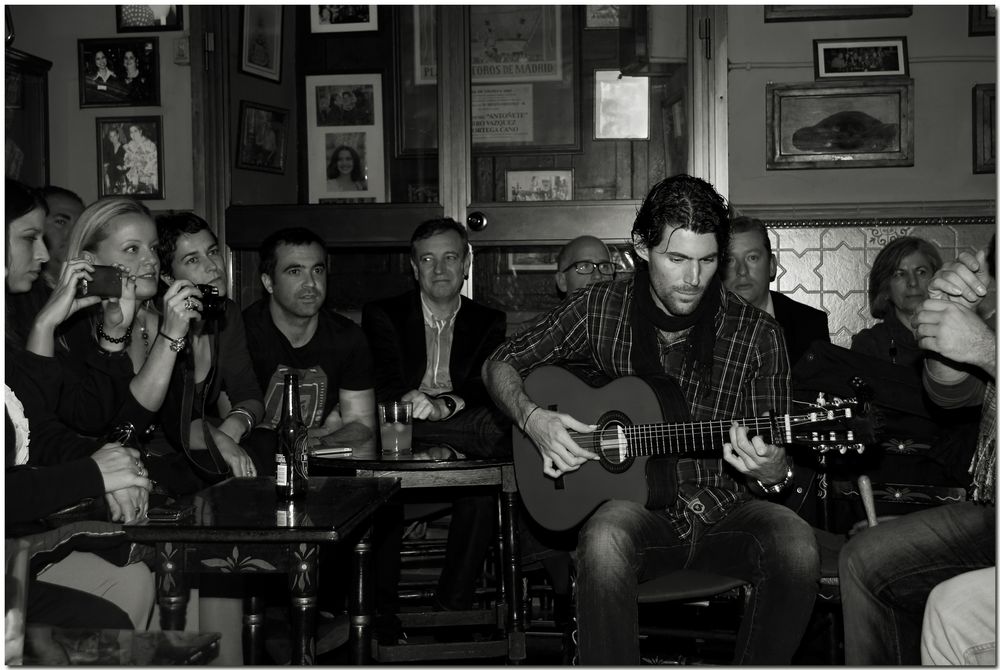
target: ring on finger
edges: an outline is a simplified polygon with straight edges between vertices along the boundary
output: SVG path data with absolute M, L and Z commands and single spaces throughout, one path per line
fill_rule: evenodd
M 189 310 L 193 310 L 194 308 L 194 301 L 190 298 L 186 298 L 184 303 L 185 309 Z

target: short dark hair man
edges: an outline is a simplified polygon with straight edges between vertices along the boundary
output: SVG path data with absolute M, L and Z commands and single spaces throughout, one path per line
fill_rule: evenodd
M 403 399 L 413 402 L 413 436 L 415 452 L 442 444 L 473 458 L 509 456 L 509 421 L 491 402 L 479 374 L 483 363 L 505 337 L 506 315 L 460 295 L 472 264 L 471 250 L 466 229 L 452 219 L 434 219 L 420 224 L 412 234 L 410 263 L 418 288 L 398 296 L 370 303 L 363 308 L 362 326 L 370 342 L 375 368 L 377 400 Z M 437 593 L 437 605 L 446 609 L 471 609 L 475 582 L 491 540 L 495 537 L 495 504 L 490 496 L 469 496 L 455 500 L 444 565 Z M 399 533 L 387 527 L 375 550 L 379 586 L 395 587 L 399 576 Z M 376 606 L 385 614 L 392 614 L 396 606 L 394 593 L 383 591 Z
M 815 340 L 830 342 L 828 315 L 823 311 L 796 301 L 777 291 L 768 291 L 768 285 L 775 279 L 777 267 L 766 227 L 760 219 L 743 216 L 733 218 L 728 263 L 725 268 L 724 284 L 727 289 L 735 293 L 754 306 L 772 315 L 783 329 L 790 362 L 793 367 Z
M 655 185 L 644 201 L 632 229 L 633 244 L 643 263 L 631 281 L 599 283 L 577 292 L 530 329 L 509 339 L 484 365 L 484 379 L 497 404 L 526 432 L 542 454 L 543 471 L 552 478 L 571 477 L 576 469 L 602 466 L 586 462 L 599 457 L 576 443 L 567 431 L 589 433 L 595 429 L 573 417 L 538 405 L 525 393 L 522 376 L 537 366 L 566 361 L 588 361 L 611 379 L 632 375 L 667 375 L 677 384 L 693 420 L 724 420 L 773 410 L 786 413 L 790 405 L 790 376 L 781 329 L 769 317 L 742 301 L 734 300 L 722 287 L 717 269 L 724 265 L 729 241 L 729 207 L 708 182 L 687 175 L 675 175 Z M 819 557 L 811 527 L 787 508 L 761 499 L 786 485 L 792 476 L 783 447 L 767 443 L 733 421 L 723 448 L 723 459 L 678 457 L 672 467 L 653 476 L 674 480 L 674 494 L 665 506 L 650 509 L 637 502 L 614 500 L 603 502 L 581 527 L 577 555 L 577 613 L 580 661 L 584 664 L 639 664 L 636 601 L 639 581 L 679 568 L 694 568 L 753 582 L 753 597 L 737 637 L 736 662 L 766 665 L 789 664 L 806 627 L 818 587 Z
M 304 420 L 314 441 L 335 433 L 340 436 L 372 437 L 375 426 L 373 378 L 369 348 L 361 328 L 349 319 L 324 308 L 327 277 L 327 253 L 322 239 L 310 230 L 302 228 L 287 228 L 271 234 L 260 248 L 260 277 L 267 296 L 248 307 L 243 314 L 249 348 L 256 377 L 264 392 L 265 418 L 261 425 L 275 427 L 279 419 L 284 373 L 298 371 Z
M 85 207 L 81 197 L 72 191 L 58 186 L 48 185 L 40 189 L 49 210 L 44 225 L 44 238 L 51 257 L 44 267 L 44 280 L 51 286 L 56 286 L 65 259 L 67 243 L 73 226 Z
M 584 235 L 575 238 L 564 245 L 557 256 L 557 271 L 555 277 L 556 284 L 561 296 L 566 297 L 579 289 L 596 282 L 614 279 L 616 269 L 607 246 L 603 241 L 596 237 L 588 235 Z

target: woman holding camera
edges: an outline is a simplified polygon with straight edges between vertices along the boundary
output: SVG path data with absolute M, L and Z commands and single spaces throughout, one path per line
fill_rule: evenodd
M 250 449 L 247 440 L 264 413 L 261 391 L 253 374 L 240 310 L 232 300 L 227 299 L 227 280 L 225 264 L 216 237 L 203 219 L 190 212 L 157 217 L 158 249 L 162 280 L 171 288 L 182 282 L 194 284 L 202 296 L 197 302 L 198 316 L 193 320 L 187 339 L 188 351 L 175 369 L 161 415 L 165 433 L 175 447 L 181 445 L 208 474 L 222 475 L 226 468 L 236 477 L 249 477 L 269 473 L 273 465 L 273 453 L 268 454 L 265 444 Z M 224 393 L 226 409 L 224 417 L 218 408 Z

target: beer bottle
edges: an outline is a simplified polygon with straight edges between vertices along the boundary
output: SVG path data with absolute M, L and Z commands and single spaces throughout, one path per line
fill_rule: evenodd
M 278 500 L 290 500 L 304 496 L 307 492 L 308 472 L 307 429 L 301 418 L 298 378 L 297 373 L 284 374 L 284 386 L 280 419 L 277 427 L 276 474 L 276 492 Z

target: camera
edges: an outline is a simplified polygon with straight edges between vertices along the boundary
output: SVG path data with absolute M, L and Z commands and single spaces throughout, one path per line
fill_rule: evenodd
M 92 273 L 92 279 L 80 279 L 77 284 L 76 291 L 76 298 L 83 298 L 92 296 L 107 297 L 121 297 L 121 274 L 118 268 L 112 266 L 94 265 Z
M 212 320 L 220 318 L 224 315 L 226 307 L 225 302 L 225 298 L 220 296 L 218 289 L 214 286 L 206 284 L 197 284 L 196 286 L 202 294 L 200 300 L 202 308 L 198 310 L 201 314 L 203 320 Z

